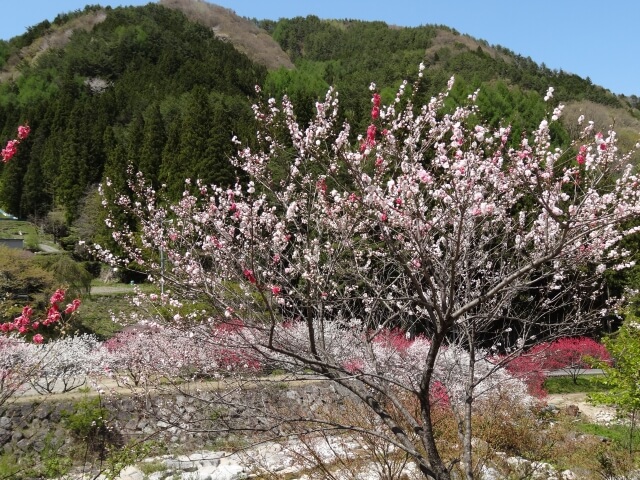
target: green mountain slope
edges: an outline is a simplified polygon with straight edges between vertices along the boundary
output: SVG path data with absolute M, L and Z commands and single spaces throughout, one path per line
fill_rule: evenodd
M 314 17 L 273 20 L 242 19 L 227 9 L 196 0 L 165 0 L 142 7 L 102 8 L 94 6 L 58 16 L 53 22 L 44 21 L 8 42 L 0 41 L 0 140 L 13 138 L 16 126 L 28 120 L 33 133 L 10 164 L 0 166 L 0 207 L 20 217 L 43 216 L 53 208 L 64 210 L 68 223 L 87 216 L 83 209 L 95 203 L 85 198 L 92 187 L 109 176 L 116 187 L 124 190 L 129 162 L 157 184 L 165 184 L 172 197 L 181 195 L 184 178 L 189 177 L 225 185 L 234 182 L 237 174 L 227 160 L 233 152 L 231 136 L 250 141 L 254 131 L 250 106 L 255 99 L 254 85 L 261 84 L 266 96 L 290 95 L 302 120 L 310 118 L 315 101 L 333 84 L 339 89 L 344 117 L 354 125 L 354 132 L 366 130 L 370 107 L 368 85 L 374 80 L 382 92 L 383 102 L 391 102 L 402 79 L 414 79 L 419 62 L 426 62 L 424 98 L 440 91 L 452 74 L 458 79 L 450 100 L 452 106 L 480 87 L 481 113 L 489 123 L 509 122 L 516 138 L 532 129 L 550 106 L 541 100 L 548 86 L 554 86 L 557 100 L 567 103 L 567 118 L 573 119 L 581 113 L 595 117 L 601 130 L 614 123 L 625 143 L 636 143 L 640 124 L 633 99 L 617 97 L 605 89 L 575 75 L 549 69 L 502 47 L 494 47 L 444 26 L 397 28 L 378 21 L 324 20 Z M 553 133 L 558 144 L 566 143 L 575 132 L 570 122 Z

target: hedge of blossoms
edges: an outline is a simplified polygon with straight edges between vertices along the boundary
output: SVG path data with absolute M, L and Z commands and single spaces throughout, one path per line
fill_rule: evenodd
M 0 406 L 4 405 L 13 396 L 25 388 L 30 380 L 37 375 L 37 364 L 30 355 L 29 348 L 30 344 L 19 338 L 12 337 L 0 336 Z
M 104 343 L 103 348 L 108 352 L 104 358 L 108 374 L 123 386 L 153 386 L 166 381 L 188 380 L 196 378 L 218 378 L 241 374 L 245 378 L 252 375 L 263 375 L 275 369 L 286 372 L 302 372 L 306 364 L 291 359 L 284 355 L 274 355 L 261 348 L 253 330 L 238 323 L 221 323 L 180 329 L 163 326 L 153 322 L 143 322 L 132 328 L 119 333 Z M 343 325 L 332 324 L 326 326 L 324 331 L 325 349 L 353 375 L 364 374 L 372 375 L 378 370 L 394 377 L 399 384 L 416 387 L 419 383 L 420 367 L 427 357 L 431 342 L 422 335 L 410 340 L 401 330 L 382 330 L 377 332 L 372 343 L 362 325 L 352 325 L 346 330 Z M 464 401 L 464 383 L 467 353 L 454 345 L 440 353 L 436 366 L 436 388 L 430 392 L 446 405 L 460 407 Z M 499 397 L 521 404 L 530 404 L 534 401 L 527 393 L 527 385 L 521 380 L 504 371 L 500 371 L 485 383 L 483 396 L 489 399 Z M 308 328 L 304 322 L 289 322 L 281 325 L 278 337 L 303 352 L 309 347 Z M 474 374 L 480 377 L 495 369 L 495 364 L 481 359 L 477 365 Z M 139 294 L 138 304 L 143 304 L 146 294 Z
M 27 347 L 27 351 L 30 357 L 30 361 L 38 365 L 37 374 L 30 379 L 29 383 L 36 392 L 43 394 L 48 394 L 56 392 L 68 392 L 86 384 L 87 377 L 96 377 L 104 374 L 106 366 L 111 362 L 108 355 L 95 335 L 84 334 L 65 337 L 41 345 L 32 344 Z
M 17 138 L 8 141 L 5 147 L 1 150 L 0 154 L 2 158 L 2 162 L 5 163 L 9 162 L 17 152 L 19 144 L 29 136 L 30 132 L 30 127 L 27 125 L 22 125 L 18 127 L 18 131 Z
M 472 412 L 475 399 L 488 388 L 502 365 L 535 343 L 569 335 L 594 326 L 609 305 L 602 301 L 602 275 L 607 268 L 624 268 L 631 263 L 619 241 L 638 230 L 624 227 L 640 213 L 640 183 L 629 162 L 630 155 L 617 151 L 615 132 L 599 133 L 589 123 L 569 150 L 553 148 L 549 125 L 562 115 L 562 105 L 549 107 L 549 117 L 511 149 L 509 126 L 494 128 L 477 122 L 476 94 L 470 96 L 469 104 L 445 110 L 446 91 L 423 105 L 413 105 L 419 82 L 402 84 L 392 104 L 385 106 L 372 83 L 371 125 L 355 139 L 349 124 L 339 121 L 337 92 L 330 90 L 308 126 L 298 125 L 290 100 L 271 99 L 255 108 L 260 148 L 241 147 L 234 162 L 249 178 L 229 189 L 189 180 L 182 199 L 171 205 L 136 175 L 130 184 L 135 197 L 120 196 L 116 203 L 136 219 L 137 233 L 108 219 L 123 257 L 102 250 L 102 259 L 121 267 L 133 262 L 167 285 L 164 312 L 162 321 L 185 330 L 192 324 L 242 324 L 243 346 L 268 360 L 304 366 L 349 390 L 381 420 L 376 435 L 408 454 L 427 478 L 450 479 L 450 472 L 438 449 L 431 412 L 438 358 L 448 352 L 457 352 L 462 394 L 447 393 L 464 399 L 459 417 L 464 477 L 473 478 Z M 395 328 L 417 331 L 430 339 L 426 357 L 411 378 L 398 376 L 375 345 L 379 333 Z M 336 333 L 361 344 L 366 360 L 349 362 L 332 347 Z M 207 304 L 206 312 L 187 317 L 179 312 L 195 300 Z M 305 326 L 304 349 L 285 325 L 299 323 Z
M 94 335 L 77 335 L 49 341 L 45 344 L 35 344 L 19 336 L 0 336 L 0 407 L 17 394 L 22 393 L 30 387 L 36 392 L 42 394 L 66 392 L 85 384 L 87 376 L 101 376 L 109 362 L 108 355 Z

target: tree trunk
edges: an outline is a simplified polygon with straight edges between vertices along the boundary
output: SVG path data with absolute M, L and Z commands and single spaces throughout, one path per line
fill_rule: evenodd
M 436 358 L 443 341 L 443 336 L 436 334 L 432 339 L 431 347 L 429 350 L 423 375 L 421 380 L 420 389 L 421 414 L 423 423 L 422 442 L 427 454 L 432 469 L 435 474 L 435 480 L 450 480 L 450 473 L 439 454 L 436 443 L 431 414 L 431 408 L 430 389 Z M 433 478 L 426 475 L 424 475 L 428 478 Z

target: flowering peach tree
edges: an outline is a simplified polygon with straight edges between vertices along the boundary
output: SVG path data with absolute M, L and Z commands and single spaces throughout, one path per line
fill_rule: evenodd
M 586 369 L 595 368 L 594 365 L 611 363 L 611 356 L 604 345 L 590 338 L 584 337 L 563 337 L 550 342 L 538 343 L 509 364 L 509 370 L 515 374 L 529 378 L 541 388 L 547 373 L 551 371 L 560 371 L 572 378 L 573 382 L 577 383 L 578 376 Z
M 384 105 L 373 83 L 371 124 L 361 136 L 339 118 L 339 94 L 331 88 L 308 126 L 297 123 L 291 101 L 271 99 L 254 107 L 260 148 L 241 146 L 233 162 L 248 179 L 229 188 L 188 180 L 181 201 L 169 204 L 138 175 L 130 183 L 136 197 L 119 196 L 117 204 L 138 219 L 138 232 L 107 220 L 124 255 L 123 259 L 97 246 L 103 259 L 121 267 L 135 263 L 165 288 L 153 300 L 156 321 L 185 330 L 205 328 L 208 341 L 215 343 L 221 325 L 233 325 L 235 344 L 261 363 L 290 371 L 309 371 L 345 389 L 379 420 L 366 433 L 352 425 L 332 426 L 377 436 L 409 455 L 426 478 L 449 479 L 455 464 L 466 478 L 473 478 L 479 466 L 473 456 L 471 417 L 475 404 L 511 378 L 501 368 L 522 351 L 537 342 L 593 328 L 611 307 L 601 289 L 604 270 L 630 265 L 620 241 L 637 230 L 626 226 L 640 211 L 640 184 L 627 155 L 618 151 L 614 132 L 595 132 L 591 123 L 583 125 L 582 135 L 566 150 L 553 146 L 549 126 L 562 115 L 562 106 L 549 106 L 549 117 L 528 135 L 512 141 L 508 124 L 494 129 L 477 121 L 476 93 L 466 105 L 445 109 L 448 90 L 423 105 L 413 104 L 420 80 L 413 84 L 403 82 L 390 105 Z M 448 398 L 459 425 L 461 454 L 449 464 L 440 454 L 431 411 L 436 398 Z M 406 344 L 388 335 L 398 329 L 409 337 Z M 187 308 L 196 301 L 207 308 Z
M 24 306 L 20 315 L 12 321 L 0 323 L 0 407 L 30 385 L 38 392 L 51 392 L 57 383 L 62 383 L 65 390 L 72 387 L 76 381 L 76 372 L 89 367 L 76 356 L 78 342 L 71 340 L 68 345 L 55 340 L 44 345 L 46 336 L 63 336 L 69 321 L 80 306 L 80 299 L 75 299 L 65 305 L 65 291 L 59 288 L 51 297 L 45 315 L 39 316 L 30 305 Z M 84 384 L 84 375 L 80 381 Z

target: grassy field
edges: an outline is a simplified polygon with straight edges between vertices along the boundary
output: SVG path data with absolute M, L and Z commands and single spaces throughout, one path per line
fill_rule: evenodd
M 588 393 L 600 391 L 607 389 L 607 386 L 605 385 L 603 376 L 597 375 L 580 375 L 574 384 L 572 377 L 566 376 L 550 377 L 545 380 L 544 387 L 546 391 L 550 394 L 583 393 Z
M 30 222 L 17 220 L 0 220 L 0 238 L 22 238 L 28 235 L 38 235 L 38 231 L 36 226 Z

